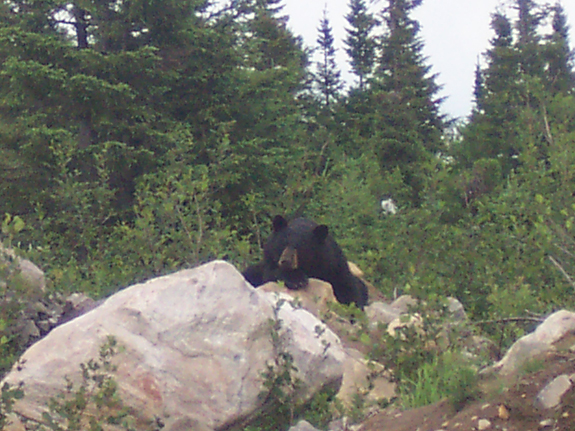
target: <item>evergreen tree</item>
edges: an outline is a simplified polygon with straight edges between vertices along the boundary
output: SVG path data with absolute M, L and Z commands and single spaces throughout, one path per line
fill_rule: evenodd
M 481 72 L 483 81 L 481 91 L 476 93 L 476 109 L 472 114 L 469 125 L 465 128 L 461 156 L 469 167 L 480 158 L 497 158 L 501 160 L 504 166 L 504 171 L 508 173 L 512 165 L 512 158 L 518 154 L 518 140 L 516 126 L 522 101 L 521 92 L 518 86 L 520 81 L 520 70 L 517 50 L 514 46 L 512 25 L 507 16 L 500 10 L 492 15 L 491 27 L 496 36 L 490 40 L 491 47 L 486 51 L 487 68 Z
M 321 60 L 317 62 L 317 74 L 315 79 L 325 107 L 329 109 L 331 101 L 337 99 L 339 93 L 343 87 L 343 84 L 340 77 L 340 72 L 337 68 L 335 55 L 334 40 L 331 28 L 327 14 L 327 10 L 324 9 L 323 16 L 320 22 L 320 26 L 318 29 L 319 35 L 317 40 Z
M 474 89 L 473 93 L 475 106 L 474 109 L 477 110 L 481 109 L 480 104 L 484 97 L 484 90 L 485 92 L 484 85 L 485 85 L 484 80 L 483 72 L 480 65 L 479 60 L 476 64 L 475 72 Z
M 10 186 L 0 190 L 0 210 L 4 213 L 41 214 L 43 232 L 54 232 L 68 249 L 76 259 L 86 259 L 86 250 L 98 250 L 92 242 L 105 241 L 104 231 L 117 222 L 133 223 L 134 194 L 139 178 L 157 168 L 163 157 L 179 140 L 185 139 L 191 152 L 196 155 L 195 163 L 208 162 L 205 149 L 215 147 L 208 140 L 221 123 L 230 122 L 230 106 L 240 104 L 236 86 L 240 53 L 232 35 L 220 29 L 218 21 L 207 21 L 204 15 L 205 1 L 106 2 L 77 1 L 64 9 L 70 14 L 61 13 L 63 5 L 39 1 L 19 4 L 0 25 L 0 154 L 6 155 L 0 167 L 0 181 Z M 4 160 L 9 160 L 10 169 L 4 169 Z M 74 219 L 66 213 L 74 207 Z
M 470 123 L 464 133 L 464 156 L 469 166 L 481 158 L 497 158 L 501 164 L 504 176 L 519 165 L 520 157 L 528 147 L 535 148 L 536 158 L 545 159 L 548 153 L 546 148 L 549 140 L 549 120 L 546 113 L 550 98 L 558 92 L 568 93 L 573 87 L 572 55 L 568 43 L 568 29 L 562 8 L 558 5 L 553 8 L 552 34 L 546 38 L 546 44 L 540 35 L 540 27 L 548 12 L 539 10 L 533 0 L 515 0 L 514 5 L 519 14 L 515 26 L 517 36 L 514 40 L 513 27 L 505 14 L 499 10 L 493 15 L 491 25 L 496 35 L 491 41 L 491 48 L 486 52 L 487 66 L 482 73 L 484 79 L 483 88 L 477 100 L 477 109 L 472 114 Z M 529 139 L 524 138 L 529 129 Z
M 516 27 L 518 34 L 516 45 L 518 56 L 518 61 L 523 74 L 529 76 L 542 78 L 544 65 L 540 47 L 541 38 L 539 34 L 539 29 L 541 22 L 545 17 L 545 13 L 537 10 L 537 7 L 533 0 L 515 0 L 515 7 L 518 12 L 518 19 L 516 23 Z
M 379 63 L 371 86 L 368 104 L 375 110 L 370 127 L 374 129 L 372 142 L 374 150 L 384 171 L 388 172 L 399 168 L 411 192 L 410 200 L 416 205 L 421 203 L 426 185 L 426 166 L 433 154 L 442 150 L 443 116 L 438 112 L 441 100 L 435 97 L 439 89 L 435 81 L 435 75 L 430 75 L 430 66 L 425 65 L 422 53 L 423 44 L 418 36 L 419 24 L 410 17 L 412 12 L 423 0 L 389 0 L 389 5 L 383 11 L 382 15 L 386 28 L 381 40 Z
M 253 34 L 253 40 L 246 45 L 251 53 L 250 64 L 260 70 L 270 69 L 276 67 L 292 67 L 290 66 L 305 64 L 307 60 L 302 52 L 301 45 L 301 39 L 294 36 L 287 27 L 287 16 L 281 16 L 279 15 L 283 8 L 282 0 L 257 0 L 252 8 L 253 18 L 250 19 L 246 30 Z
M 236 126 L 234 131 L 235 140 L 261 138 L 266 141 L 266 146 L 274 146 L 283 141 L 282 137 L 278 134 L 278 124 L 286 125 L 285 119 L 297 111 L 297 95 L 302 90 L 307 73 L 308 59 L 301 38 L 294 36 L 287 26 L 287 17 L 279 15 L 283 7 L 280 0 L 257 0 L 251 7 L 247 16 L 247 21 L 242 31 L 253 36 L 242 40 L 239 49 L 244 57 L 236 85 L 237 99 L 230 107 L 230 120 L 234 121 Z
M 569 47 L 569 27 L 564 10 L 559 2 L 552 7 L 552 33 L 548 36 L 545 48 L 545 55 L 548 66 L 546 72 L 546 80 L 550 89 L 553 94 L 559 93 L 568 94 L 575 90 L 575 77 L 574 66 L 575 52 Z
M 440 100 L 435 97 L 440 87 L 435 83 L 436 75 L 430 75 L 431 67 L 425 64 L 425 60 L 422 55 L 423 43 L 419 37 L 419 24 L 410 17 L 411 12 L 422 3 L 422 0 L 389 0 L 389 6 L 383 11 L 383 15 L 387 30 L 382 39 L 381 54 L 377 72 L 377 89 L 393 99 L 397 99 L 401 108 L 405 110 L 406 117 L 411 123 L 408 128 L 416 132 L 419 141 L 430 152 L 436 152 L 442 147 L 441 136 L 443 128 L 443 122 L 442 117 L 439 113 Z
M 363 90 L 367 79 L 371 76 L 375 64 L 376 48 L 376 41 L 372 33 L 377 24 L 373 14 L 369 13 L 364 0 L 350 0 L 349 6 L 350 10 L 349 14 L 345 17 L 350 27 L 346 29 L 347 36 L 344 42 L 347 45 L 346 52 L 350 58 L 351 68 L 353 72 L 359 79 L 359 89 Z

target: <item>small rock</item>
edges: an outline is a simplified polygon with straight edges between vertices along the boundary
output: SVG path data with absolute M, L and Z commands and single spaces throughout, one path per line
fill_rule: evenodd
M 319 431 L 314 427 L 308 422 L 304 420 L 301 420 L 294 426 L 290 428 L 289 427 L 289 431 Z
M 331 431 L 344 431 L 348 430 L 347 423 L 347 417 L 343 417 L 339 418 L 332 421 L 328 424 L 328 430 Z
M 498 409 L 498 417 L 504 420 L 508 420 L 510 416 L 509 412 L 505 405 L 501 404 Z
M 457 322 L 461 322 L 467 319 L 467 316 L 464 307 L 458 299 L 451 297 L 447 297 L 448 305 L 448 310 L 450 313 L 452 318 Z
M 409 308 L 416 305 L 418 300 L 414 299 L 411 295 L 403 295 L 398 298 L 392 302 L 391 307 L 395 308 L 400 314 L 408 312 Z
M 548 409 L 556 407 L 561 401 L 562 396 L 572 387 L 572 383 L 568 375 L 564 374 L 557 377 L 544 387 L 537 396 L 535 403 L 536 407 L 544 409 Z
M 485 419 L 480 419 L 478 422 L 478 429 L 479 431 L 487 429 L 491 427 L 491 423 L 489 420 Z
M 42 334 L 44 334 L 48 332 L 53 326 L 54 325 L 51 325 L 49 321 L 44 320 L 36 323 L 37 326 L 40 330 Z
M 551 419 L 547 419 L 542 421 L 539 423 L 539 428 L 543 428 L 548 427 L 553 425 L 554 421 Z
M 391 305 L 381 302 L 375 302 L 364 308 L 369 321 L 372 328 L 373 329 L 377 328 L 378 324 L 381 323 L 387 325 L 400 316 L 400 311 L 396 308 Z
M 27 320 L 23 325 L 19 332 L 20 338 L 21 336 L 26 344 L 29 340 L 38 338 L 40 335 L 40 331 L 33 320 Z

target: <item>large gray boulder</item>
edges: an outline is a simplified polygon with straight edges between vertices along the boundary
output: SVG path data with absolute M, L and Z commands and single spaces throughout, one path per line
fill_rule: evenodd
M 24 353 L 20 367 L 15 367 L 3 380 L 13 385 L 24 381 L 25 398 L 14 405 L 14 410 L 22 416 L 40 422 L 50 398 L 65 390 L 66 378 L 77 384 L 80 380 L 80 364 L 98 358 L 99 348 L 110 334 L 126 349 L 114 358 L 118 368 L 115 376 L 124 404 L 134 409 L 143 421 L 158 418 L 166 422 L 175 422 L 180 417 L 198 424 L 207 429 L 224 429 L 231 424 L 240 423 L 262 408 L 263 373 L 269 364 L 274 364 L 280 351 L 291 354 L 301 383 L 300 397 L 306 398 L 324 386 L 339 387 L 342 381 L 344 354 L 338 337 L 310 313 L 302 309 L 294 309 L 289 302 L 280 300 L 277 294 L 260 292 L 247 283 L 234 267 L 222 261 L 215 261 L 197 268 L 182 271 L 129 287 L 119 292 L 91 311 L 58 327 Z M 272 337 L 272 321 L 280 321 L 278 337 Z

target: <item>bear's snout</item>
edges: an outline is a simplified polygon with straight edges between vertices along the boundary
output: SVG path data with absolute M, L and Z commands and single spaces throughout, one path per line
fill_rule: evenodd
M 278 262 L 279 268 L 284 271 L 292 271 L 298 269 L 298 261 L 297 250 L 291 247 L 286 247 L 282 253 Z

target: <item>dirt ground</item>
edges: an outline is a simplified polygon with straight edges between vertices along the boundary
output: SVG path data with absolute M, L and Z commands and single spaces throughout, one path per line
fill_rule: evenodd
M 575 390 L 571 389 L 562 399 L 562 403 L 556 409 L 542 410 L 535 407 L 536 396 L 551 380 L 562 374 L 575 374 L 575 352 L 566 350 L 561 353 L 550 353 L 534 362 L 533 371 L 503 380 L 500 376 L 492 376 L 484 379 L 481 384 L 482 393 L 477 400 L 470 402 L 459 411 L 455 411 L 448 401 L 444 401 L 420 408 L 406 411 L 391 409 L 377 414 L 365 420 L 359 430 L 364 431 L 458 431 L 477 430 L 528 431 L 562 431 L 575 430 Z

